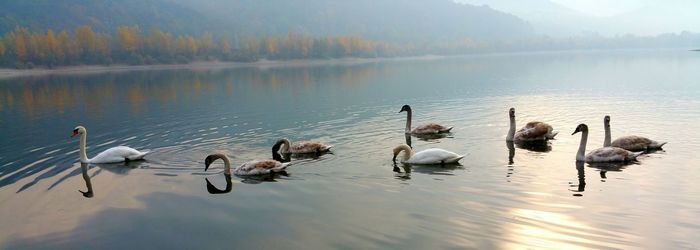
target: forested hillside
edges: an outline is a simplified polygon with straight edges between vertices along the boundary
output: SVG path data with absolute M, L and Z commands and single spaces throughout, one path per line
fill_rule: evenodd
M 526 22 L 511 15 L 484 7 L 458 4 L 448 0 L 428 0 L 416 1 L 394 0 L 357 0 L 349 1 L 327 0 L 267 0 L 263 1 L 241 0 L 105 0 L 0 0 L 0 33 L 11 31 L 17 26 L 25 27 L 31 30 L 70 30 L 82 25 L 88 25 L 98 32 L 110 32 L 122 25 L 137 25 L 146 30 L 154 26 L 178 34 L 190 34 L 197 35 L 207 32 L 248 37 L 252 35 L 271 36 L 285 35 L 289 32 L 308 34 L 314 36 L 329 36 L 348 35 L 365 37 L 369 39 L 396 42 L 415 42 L 420 43 L 461 39 L 495 39 L 519 37 L 529 35 L 532 29 Z

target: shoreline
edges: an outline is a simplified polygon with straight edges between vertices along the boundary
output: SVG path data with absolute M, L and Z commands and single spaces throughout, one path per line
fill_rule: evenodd
M 23 77 L 58 75 L 72 75 L 109 73 L 135 71 L 164 70 L 180 70 L 221 69 L 251 67 L 267 68 L 278 67 L 313 66 L 322 65 L 346 65 L 368 63 L 373 63 L 385 61 L 416 60 L 428 60 L 432 59 L 443 58 L 444 56 L 425 55 L 427 56 L 384 58 L 350 58 L 328 59 L 311 59 L 289 60 L 270 60 L 264 59 L 254 62 L 234 62 L 212 61 L 200 61 L 183 64 L 165 64 L 143 65 L 125 65 L 121 64 L 109 65 L 87 65 L 65 66 L 52 68 L 20 69 L 0 68 L 0 79 L 5 79 Z

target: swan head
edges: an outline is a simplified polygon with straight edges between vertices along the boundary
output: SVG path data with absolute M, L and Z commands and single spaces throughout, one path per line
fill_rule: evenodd
M 404 112 L 404 111 L 409 112 L 411 111 L 411 107 L 408 105 L 403 105 L 400 111 L 399 112 L 399 113 Z
M 515 117 L 515 110 L 514 108 L 510 108 L 509 111 L 509 117 Z
M 81 135 L 86 133 L 86 129 L 82 126 L 77 126 L 73 131 L 72 135 L 70 136 L 73 137 L 80 134 Z
M 588 128 L 586 124 L 579 124 L 576 129 L 572 134 L 573 135 L 579 132 L 588 132 Z
M 608 115 L 607 114 L 604 118 L 604 123 L 605 127 L 609 127 L 610 125 L 610 116 Z
M 225 155 L 221 154 L 211 154 L 205 158 L 205 171 L 207 171 L 209 167 L 212 163 L 218 159 L 221 159 L 225 161 L 225 162 L 229 160 L 227 158 Z

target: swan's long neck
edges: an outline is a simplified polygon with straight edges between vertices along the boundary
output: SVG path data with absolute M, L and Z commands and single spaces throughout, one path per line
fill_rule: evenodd
M 281 150 L 283 153 L 286 152 L 288 152 L 290 148 L 290 144 L 291 144 L 289 140 L 285 139 L 282 139 L 282 143 Z
M 514 116 L 510 116 L 510 126 L 508 134 L 506 140 L 509 141 L 513 141 L 516 127 L 515 117 Z
M 231 167 L 230 162 L 228 158 L 228 157 L 225 156 L 220 158 L 224 161 L 224 174 L 227 175 L 231 175 Z
M 86 131 L 80 134 L 80 151 L 79 149 L 80 156 L 80 161 L 84 163 L 88 163 L 90 159 L 87 158 L 86 149 L 86 141 L 87 133 Z
M 406 124 L 405 133 L 411 133 L 411 129 L 412 115 L 412 110 L 408 109 L 410 110 L 407 110 L 407 117 Z
M 401 145 L 398 147 L 399 149 L 398 153 L 399 152 L 404 151 L 403 160 L 404 162 L 409 160 L 410 159 L 412 155 L 412 151 L 410 147 L 406 145 Z
M 607 147 L 611 146 L 611 131 L 610 126 L 608 121 L 604 122 L 605 135 L 603 147 Z
M 587 130 L 583 130 L 582 133 L 580 144 L 576 157 L 576 160 L 579 161 L 585 161 L 585 153 L 588 135 L 588 131 Z

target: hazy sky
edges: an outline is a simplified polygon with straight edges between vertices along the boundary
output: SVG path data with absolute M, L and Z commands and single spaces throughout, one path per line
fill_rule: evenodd
M 655 2 L 668 2 L 672 3 L 676 1 L 672 0 L 668 1 L 656 0 L 549 0 L 551 1 L 577 11 L 591 15 L 600 16 L 611 16 L 633 11 L 656 4 Z
M 488 5 L 492 8 L 511 13 L 524 19 L 532 24 L 538 32 L 551 35 L 561 35 L 565 36 L 589 33 L 597 33 L 602 35 L 611 36 L 630 33 L 640 35 L 655 35 L 663 33 L 676 33 L 684 31 L 700 32 L 700 0 L 456 0 L 454 1 L 480 5 Z

